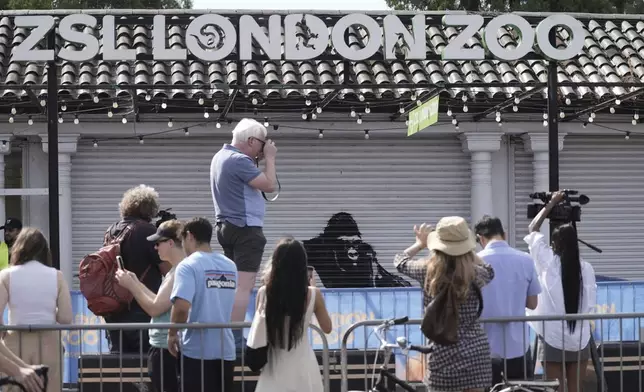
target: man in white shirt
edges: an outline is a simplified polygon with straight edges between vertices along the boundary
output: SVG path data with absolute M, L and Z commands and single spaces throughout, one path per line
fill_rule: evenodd
M 495 272 L 495 278 L 482 289 L 484 307 L 481 318 L 518 317 L 525 316 L 526 308 L 535 309 L 537 305 L 537 297 L 541 289 L 533 261 L 529 254 L 510 247 L 506 241 L 504 229 L 499 218 L 485 215 L 475 226 L 477 241 L 484 249 L 478 254 L 484 261 L 492 266 Z M 484 328 L 488 336 L 493 362 L 493 385 L 502 382 L 502 374 L 508 379 L 526 380 L 533 377 L 534 365 L 530 353 L 529 327 L 525 323 L 518 322 L 509 324 L 485 323 Z

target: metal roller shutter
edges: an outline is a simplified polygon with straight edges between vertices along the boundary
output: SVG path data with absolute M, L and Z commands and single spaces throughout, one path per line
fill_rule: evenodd
M 514 201 L 515 211 L 514 234 L 514 247 L 527 252 L 529 248 L 523 239 L 528 233 L 528 226 L 530 221 L 527 217 L 527 206 L 535 201 L 529 198 L 529 194 L 534 192 L 533 159 L 533 154 L 525 151 L 523 143 L 521 139 L 517 137 L 512 137 L 510 142 L 514 152 L 514 159 L 513 163 L 514 167 L 513 176 L 510 181 L 514 181 Z
M 22 188 L 22 150 L 14 148 L 10 153 L 4 157 L 5 163 L 5 188 Z M 22 216 L 21 196 L 5 196 L 5 208 L 6 218 L 16 218 L 24 220 Z
M 560 182 L 563 188 L 578 190 L 590 198 L 590 202 L 582 208 L 582 220 L 578 225 L 580 238 L 602 249 L 604 253 L 598 254 L 580 243 L 582 257 L 593 264 L 596 274 L 635 280 L 644 279 L 644 242 L 641 237 L 644 229 L 644 139 L 636 136 L 625 141 L 624 135 L 617 134 L 608 136 L 584 136 L 570 135 L 566 136 L 560 158 Z
M 364 242 L 371 244 L 381 265 L 391 272 L 393 255 L 402 250 L 413 241 L 413 225 L 424 221 L 435 223 L 442 215 L 460 215 L 470 220 L 470 158 L 461 151 L 461 145 L 456 137 L 379 138 L 373 135 L 370 140 L 345 135 L 333 137 L 295 137 L 278 141 L 278 174 L 284 191 L 276 202 L 268 204 L 264 233 L 268 241 L 264 259 L 268 258 L 276 241 L 282 236 L 291 235 L 302 241 L 313 238 L 323 231 L 330 217 L 337 212 L 349 212 L 358 224 Z M 73 241 L 74 271 L 76 276 L 79 260 L 86 254 L 98 248 L 108 225 L 118 219 L 118 204 L 124 191 L 128 188 L 142 183 L 153 186 L 159 191 L 163 208 L 170 208 L 181 219 L 197 216 L 214 217 L 209 185 L 209 167 L 212 156 L 226 140 L 221 139 L 189 137 L 180 139 L 146 140 L 144 146 L 135 141 L 120 141 L 104 142 L 95 150 L 87 139 L 80 143 L 72 164 Z M 220 248 L 213 238 L 213 247 Z

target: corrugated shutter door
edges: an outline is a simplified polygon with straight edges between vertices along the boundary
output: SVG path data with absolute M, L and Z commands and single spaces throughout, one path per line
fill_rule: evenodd
M 535 202 L 528 195 L 534 192 L 533 159 L 533 154 L 525 151 L 523 143 L 521 139 L 513 136 L 510 140 L 514 150 L 514 178 L 515 200 L 514 247 L 527 252 L 529 248 L 523 239 L 528 232 L 528 226 L 530 221 L 527 217 L 527 206 Z M 542 190 L 547 192 L 547 189 Z
M 5 171 L 5 188 L 22 188 L 22 150 L 18 149 L 13 149 L 10 154 L 9 154 L 4 157 Z M 22 196 L 5 196 L 5 208 L 6 218 L 17 218 L 23 220 L 21 202 Z
M 461 150 L 461 145 L 457 138 L 417 137 L 410 139 L 400 137 L 387 139 L 338 136 L 319 139 L 315 137 L 295 137 L 278 141 L 278 173 L 283 189 L 278 201 L 268 204 L 265 231 L 268 243 L 263 259 L 268 258 L 279 237 L 291 235 L 300 240 L 313 238 L 323 231 L 330 217 L 337 212 L 349 212 L 358 224 L 363 240 L 372 246 L 381 265 L 392 272 L 392 257 L 413 242 L 413 225 L 424 221 L 434 223 L 443 215 L 460 215 L 470 220 L 470 159 Z M 140 184 L 152 185 L 160 192 L 162 208 L 171 208 L 181 220 L 199 215 L 215 220 L 209 185 L 209 167 L 212 155 L 228 140 L 189 138 L 167 140 L 146 140 L 143 146 L 136 141 L 104 142 L 95 150 L 87 140 L 80 143 L 78 151 L 73 157 L 72 175 L 73 213 L 73 251 L 76 274 L 78 261 L 86 254 L 100 247 L 105 228 L 118 219 L 118 204 L 126 188 Z M 213 238 L 213 247 L 220 248 Z
M 581 222 L 577 224 L 580 238 L 602 249 L 603 253 L 599 254 L 580 243 L 582 257 L 593 264 L 596 274 L 636 280 L 644 279 L 644 242 L 641 237 L 644 232 L 644 138 L 635 136 L 626 141 L 624 135 L 617 134 L 609 136 L 581 136 L 569 135 L 565 137 L 563 150 L 560 156 L 560 182 L 563 188 L 578 190 L 590 198 L 590 202 L 582 208 Z

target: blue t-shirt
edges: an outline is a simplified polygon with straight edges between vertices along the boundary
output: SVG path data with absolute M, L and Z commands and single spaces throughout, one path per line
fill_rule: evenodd
M 250 226 L 263 226 L 265 210 L 265 201 L 259 191 L 248 184 L 262 173 L 251 158 L 229 144 L 224 144 L 223 148 L 215 154 L 211 162 L 210 173 L 211 190 L 217 222 L 227 221 L 239 227 Z
M 189 256 L 176 267 L 175 278 L 171 298 L 173 304 L 178 297 L 189 302 L 191 306 L 187 323 L 230 323 L 237 283 L 237 269 L 235 264 L 222 254 L 216 253 L 195 252 Z M 182 354 L 190 358 L 211 360 L 216 359 L 222 359 L 232 361 L 236 359 L 235 344 L 231 329 L 217 329 L 187 329 L 182 332 Z

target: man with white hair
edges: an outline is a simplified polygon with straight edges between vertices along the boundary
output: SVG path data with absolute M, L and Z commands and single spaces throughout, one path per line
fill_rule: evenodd
M 227 257 L 235 262 L 238 270 L 238 282 L 231 322 L 244 322 L 250 297 L 262 260 L 266 239 L 263 233 L 265 202 L 261 192 L 274 192 L 276 177 L 275 159 L 277 150 L 274 143 L 267 136 L 267 129 L 256 120 L 244 118 L 234 127 L 232 142 L 223 146 L 213 157 L 210 169 L 210 184 L 216 215 L 216 232 L 218 241 Z M 241 330 L 235 330 L 234 333 L 237 347 L 243 348 L 243 335 Z M 263 158 L 265 162 L 264 173 L 256 165 Z

